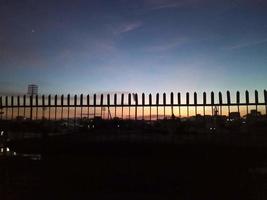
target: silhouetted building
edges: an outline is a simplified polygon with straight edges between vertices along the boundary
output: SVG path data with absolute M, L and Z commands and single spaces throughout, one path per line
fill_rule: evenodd
M 262 113 L 256 110 L 250 110 L 252 111 L 248 114 L 246 116 L 247 119 L 251 119 L 252 120 L 260 118 L 262 115 L 260 114 Z
M 229 118 L 231 121 L 235 120 L 239 120 L 241 118 L 240 113 L 241 112 L 230 112 L 229 114 Z
M 23 116 L 18 116 L 17 115 L 16 120 L 21 121 L 27 119 Z
M 260 112 L 256 110 L 251 110 L 250 116 L 253 117 L 257 117 L 261 116 L 261 112 Z

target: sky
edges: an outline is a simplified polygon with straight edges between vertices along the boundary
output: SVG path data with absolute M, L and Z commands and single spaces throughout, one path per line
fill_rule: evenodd
M 267 0 L 125 0 L 0 0 L 0 94 L 21 94 L 27 92 L 27 85 L 32 83 L 39 85 L 39 92 L 43 94 L 68 94 L 118 92 L 147 92 L 151 93 L 209 91 L 263 90 L 267 88 Z

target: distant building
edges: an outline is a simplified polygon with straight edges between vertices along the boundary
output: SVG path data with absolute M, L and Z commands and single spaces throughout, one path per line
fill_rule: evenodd
M 241 112 L 230 112 L 229 115 L 229 119 L 232 120 L 239 120 L 241 118 L 240 113 Z
M 260 118 L 262 115 L 260 114 L 262 113 L 256 110 L 251 110 L 250 113 L 245 116 L 247 120 L 248 119 L 252 119 L 252 120 Z
M 38 93 L 38 86 L 34 84 L 30 84 L 29 86 L 28 84 L 28 90 L 27 94 L 31 96 L 39 94 Z
M 17 115 L 16 120 L 21 121 L 27 119 L 23 116 L 18 116 Z
M 256 110 L 251 110 L 250 115 L 252 117 L 257 117 L 261 116 L 261 112 L 260 112 Z

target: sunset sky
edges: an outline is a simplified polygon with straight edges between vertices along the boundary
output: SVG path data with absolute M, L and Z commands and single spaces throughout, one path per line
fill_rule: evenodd
M 51 94 L 115 92 L 155 92 L 214 91 L 267 89 L 267 0 L 135 0 L 41 0 L 0 0 L 0 93 L 5 94 L 26 93 L 28 84 L 34 83 L 39 85 L 40 93 Z

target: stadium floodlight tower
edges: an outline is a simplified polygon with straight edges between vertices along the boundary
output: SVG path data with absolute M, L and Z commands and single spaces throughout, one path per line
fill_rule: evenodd
M 33 113 L 33 109 L 32 105 L 33 107 L 33 101 L 32 103 L 33 99 L 33 95 L 34 96 L 38 95 L 38 86 L 34 84 L 29 84 L 28 87 L 27 95 L 30 97 L 30 102 L 31 100 L 30 105 L 30 119 L 32 120 Z
M 30 96 L 33 96 L 38 94 L 38 86 L 34 84 L 29 84 L 28 86 L 28 90 L 27 94 Z

